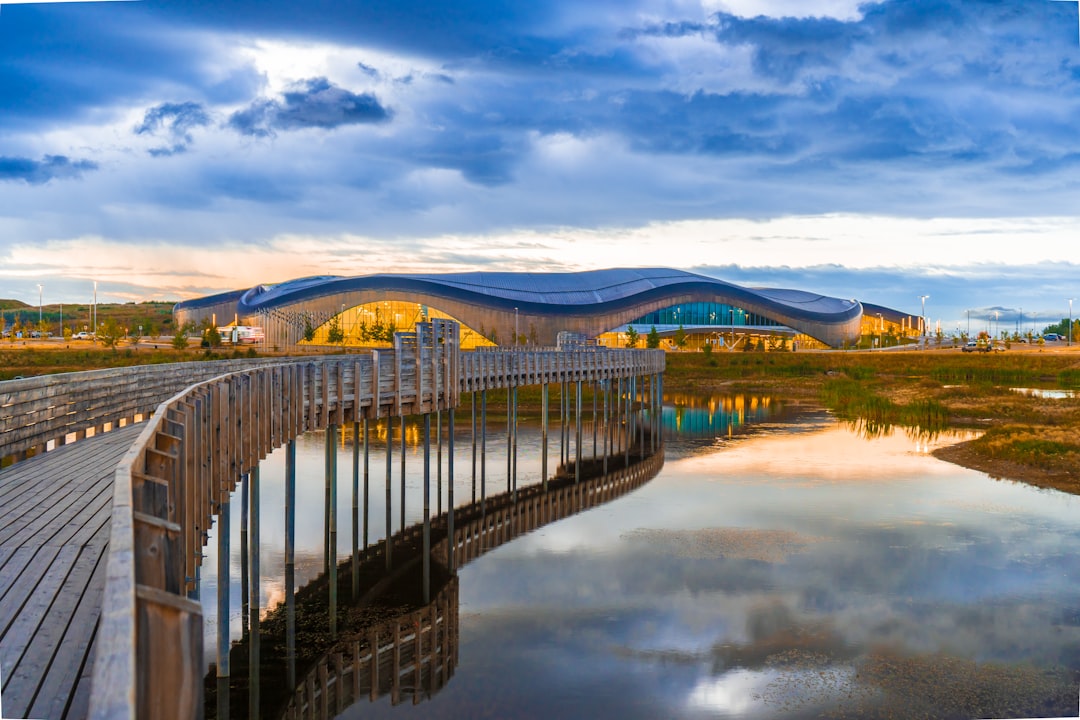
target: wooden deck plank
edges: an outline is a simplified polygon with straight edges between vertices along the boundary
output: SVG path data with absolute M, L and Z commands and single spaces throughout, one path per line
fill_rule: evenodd
M 55 654 L 27 716 L 36 718 L 64 718 L 85 668 L 92 666 L 91 646 L 98 624 L 105 581 L 106 560 L 104 551 L 107 544 L 97 548 L 89 545 L 83 552 L 93 552 L 98 556 L 91 579 L 84 592 L 58 645 L 63 650 Z M 71 717 L 85 717 L 85 711 L 83 715 L 71 715 Z
M 80 498 L 81 494 L 102 478 L 101 469 L 114 465 L 136 438 L 135 426 L 130 430 L 120 430 L 112 437 L 103 437 L 101 441 L 84 441 L 15 465 L 0 474 L 0 483 L 7 482 L 9 473 L 13 478 L 16 470 L 20 478 L 29 477 L 34 482 L 21 484 L 22 491 L 3 501 L 4 514 L 0 516 L 0 545 L 8 545 L 11 535 L 43 517 L 47 520 L 51 509 L 61 509 Z M 86 446 L 85 453 L 78 453 L 79 445 Z
M 36 488 L 40 486 L 42 462 L 55 469 L 60 465 L 70 465 L 73 469 L 98 465 L 103 457 L 111 455 L 114 451 L 114 445 L 120 444 L 130 446 L 141 429 L 141 423 L 70 444 L 0 470 L 0 501 L 6 507 L 8 498 Z
M 26 645 L 13 666 L 8 666 L 4 689 L 5 709 L 10 705 L 15 709 L 15 716 L 31 717 L 29 710 L 37 695 L 43 681 L 59 654 L 61 663 L 74 662 L 81 666 L 85 648 L 61 648 L 61 641 L 68 631 L 79 604 L 88 591 L 102 556 L 99 548 L 85 548 L 85 552 L 79 553 L 61 585 L 53 594 L 44 614 L 33 633 L 28 635 L 20 634 L 12 645 Z M 74 689 L 73 685 L 58 691 L 69 696 Z M 96 607 L 91 625 L 95 624 L 100 613 L 100 607 Z M 31 608 L 37 616 L 36 606 L 31 602 Z
M 86 653 L 86 657 L 74 690 L 65 713 L 65 717 L 72 718 L 86 718 L 89 714 L 93 660 L 95 656 L 100 627 L 100 619 L 94 628 L 93 637 Z
M 8 590 L 0 602 L 0 659 L 5 669 L 10 667 L 2 650 L 8 627 L 16 621 L 21 610 L 33 593 L 59 552 L 59 548 L 42 548 L 38 549 L 26 548 L 26 552 L 21 554 L 19 563 L 11 568 L 18 573 L 13 576 Z
M 68 445 L 0 470 L 0 573 L 0 663 L 3 667 L 4 714 L 13 717 L 85 717 L 88 707 L 93 645 L 101 611 L 115 467 L 141 431 L 140 423 Z

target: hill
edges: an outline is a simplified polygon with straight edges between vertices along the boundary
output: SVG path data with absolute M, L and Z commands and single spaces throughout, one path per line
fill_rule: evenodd
M 103 323 L 113 318 L 121 327 L 126 327 L 134 331 L 141 325 L 145 336 L 171 335 L 173 331 L 172 309 L 176 302 L 149 301 L 140 303 L 98 303 L 97 308 L 98 323 Z M 24 327 L 36 326 L 38 321 L 38 308 L 15 300 L 0 299 L 0 312 L 5 328 L 17 323 Z M 76 332 L 90 329 L 92 309 L 91 304 L 64 304 L 62 308 L 64 326 Z M 58 303 L 41 307 L 41 318 L 49 330 L 56 334 L 60 333 L 61 307 Z

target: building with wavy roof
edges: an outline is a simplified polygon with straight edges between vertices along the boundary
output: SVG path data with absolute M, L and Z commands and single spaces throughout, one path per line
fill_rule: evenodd
M 443 274 L 378 274 L 350 277 L 314 276 L 180 302 L 174 310 L 177 322 L 254 325 L 264 326 L 268 345 L 284 348 L 306 344 L 374 345 L 383 343 L 396 330 L 411 329 L 416 321 L 439 317 L 455 319 L 462 324 L 464 345 L 554 345 L 560 333 L 573 333 L 603 344 L 626 344 L 627 335 L 644 337 L 654 326 L 662 336 L 687 335 L 697 344 L 735 344 L 752 336 L 800 340 L 838 347 L 858 341 L 864 312 L 858 300 L 836 298 L 801 290 L 743 287 L 699 274 L 667 268 L 622 268 L 570 273 L 475 272 Z

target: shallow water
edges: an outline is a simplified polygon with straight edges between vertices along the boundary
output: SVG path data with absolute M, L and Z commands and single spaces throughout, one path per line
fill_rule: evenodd
M 1028 387 L 1010 387 L 1010 391 L 1029 396 L 1047 399 L 1064 399 L 1076 397 L 1076 391 L 1067 389 L 1030 388 Z
M 652 482 L 599 508 L 553 523 L 494 550 L 460 569 L 459 662 L 447 686 L 416 704 L 362 701 L 345 710 L 344 717 L 579 717 L 674 718 L 1077 716 L 1080 653 L 1080 498 L 1002 481 L 937 460 L 928 452 L 956 438 L 919 439 L 899 431 L 869 440 L 823 413 L 768 398 L 711 398 L 665 409 L 666 465 Z M 298 586 L 322 571 L 323 437 L 304 438 L 299 455 L 306 491 L 298 494 Z M 280 463 L 271 458 L 263 471 L 262 519 L 262 602 L 268 606 L 283 597 L 281 576 Z M 458 504 L 472 499 L 469 429 L 459 423 L 455 493 Z M 339 448 L 341 471 L 339 557 L 349 554 L 350 450 Z M 518 484 L 539 480 L 538 433 L 522 431 Z M 204 566 L 208 650 L 213 647 L 214 560 Z M 488 453 L 489 494 L 505 491 L 505 455 Z M 383 461 L 372 454 L 373 517 L 382 523 Z M 239 583 L 233 581 L 232 637 L 240 636 Z M 419 501 L 408 499 L 407 524 L 419 517 Z M 419 455 L 409 449 L 409 473 L 419 469 Z M 494 425 L 489 448 L 506 443 Z M 234 539 L 233 578 L 239 576 L 238 542 Z M 419 491 L 419 475 L 406 478 L 410 494 Z

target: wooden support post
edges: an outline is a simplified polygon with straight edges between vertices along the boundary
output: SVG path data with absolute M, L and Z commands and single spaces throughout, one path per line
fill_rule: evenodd
M 517 495 L 517 434 L 518 430 L 517 423 L 517 386 L 511 387 L 511 404 L 509 409 L 511 433 L 510 434 L 510 444 L 508 448 L 508 456 L 511 460 L 510 467 L 510 478 L 512 498 L 515 502 Z
M 437 490 L 436 495 L 437 499 L 436 508 L 436 516 L 442 515 L 442 444 L 442 434 L 441 411 L 437 409 L 436 414 L 436 422 L 437 466 Z
M 260 718 L 260 684 L 261 670 L 260 647 L 260 609 L 261 605 L 260 586 L 260 473 L 257 465 L 251 471 L 248 477 L 250 505 L 250 559 L 249 564 L 251 576 L 250 585 L 250 599 L 248 604 L 250 613 L 249 672 L 249 718 Z
M 471 392 L 471 412 L 472 442 L 471 447 L 472 453 L 471 457 L 472 463 L 472 497 L 471 502 L 476 503 L 477 456 L 477 429 L 476 398 L 476 391 Z
M 406 441 L 405 415 L 401 415 L 399 423 L 400 428 L 400 520 L 399 531 L 403 531 L 406 526 Z M 420 367 L 418 363 L 417 367 L 418 371 Z
M 512 489 L 512 449 L 513 445 L 512 426 L 512 417 L 513 397 L 512 388 L 507 386 L 506 417 L 506 445 L 507 449 L 506 458 L 506 491 L 509 493 Z
M 430 497 L 431 413 L 424 413 L 423 462 L 423 536 L 422 559 L 422 572 L 423 604 L 428 604 L 430 600 Z M 421 658 L 417 657 L 415 661 L 419 664 Z M 417 633 L 421 632 L 418 627 Z
M 481 509 L 483 513 L 485 505 L 486 491 L 486 430 L 487 426 L 486 419 L 486 390 L 481 390 L 481 469 L 480 476 L 481 498 Z
M 360 423 L 354 419 L 353 425 L 352 486 L 352 510 L 351 539 L 352 539 L 350 560 L 352 587 L 352 597 L 355 601 L 359 594 L 359 588 L 358 565 L 360 525 L 359 514 L 360 492 L 359 484 L 360 468 Z M 365 491 L 366 489 L 366 476 L 365 478 Z
M 601 381 L 603 391 L 603 434 L 604 438 L 603 453 L 603 475 L 607 476 L 608 470 L 608 459 L 610 452 L 610 425 L 609 406 L 610 384 L 609 380 Z
M 579 483 L 581 479 L 581 466 L 583 458 L 582 447 L 582 390 L 583 384 L 581 380 L 576 380 L 576 405 L 575 422 L 576 426 L 575 441 L 575 483 Z
M 364 417 L 362 422 L 363 444 L 363 506 L 364 510 L 363 533 L 363 547 L 365 551 L 369 545 L 369 532 L 370 518 L 369 514 L 370 500 L 370 464 L 369 460 L 370 448 L 370 434 L 369 421 L 368 417 Z
M 337 426 L 333 423 L 329 423 L 326 430 L 327 460 L 328 458 L 327 477 L 329 491 L 327 499 L 328 505 L 328 544 L 326 548 L 326 554 L 329 578 L 329 625 L 331 637 L 337 638 L 337 562 L 336 558 L 337 542 L 337 457 L 336 438 Z
M 541 417 L 542 433 L 541 470 L 543 489 L 546 494 L 548 487 L 548 451 L 549 399 L 549 385 L 545 381 L 542 385 L 542 404 Z
M 592 420 L 593 440 L 592 457 L 594 461 L 597 457 L 598 441 L 598 424 L 597 413 L 598 409 L 597 384 L 594 380 L 591 385 L 593 405 L 591 418 Z
M 295 439 L 289 439 L 286 444 L 285 511 L 285 592 L 286 614 L 286 649 L 287 683 L 289 688 L 296 687 L 295 612 L 295 510 L 296 488 L 296 448 Z
M 229 700 L 228 691 L 228 679 L 230 675 L 230 660 L 229 656 L 230 644 L 230 604 L 229 599 L 230 577 L 230 505 L 227 494 L 219 506 L 217 536 L 218 555 L 217 600 L 217 673 L 219 693 L 217 699 L 218 717 L 228 717 Z M 221 694 L 222 680 L 226 691 Z
M 386 442 L 385 471 L 385 534 L 384 539 L 386 568 L 389 572 L 392 568 L 392 545 L 391 541 L 392 531 L 392 470 L 393 448 L 392 440 L 393 422 L 392 416 L 387 416 Z
M 249 616 L 248 609 L 249 558 L 248 549 L 248 520 L 249 504 L 248 493 L 249 489 L 248 474 L 241 476 L 241 505 L 240 528 L 241 578 L 241 631 L 242 635 L 247 633 Z
M 448 417 L 448 487 L 448 568 L 451 573 L 455 572 L 455 547 L 456 543 L 454 519 L 455 509 L 454 487 L 455 433 L 455 412 L 451 410 Z

